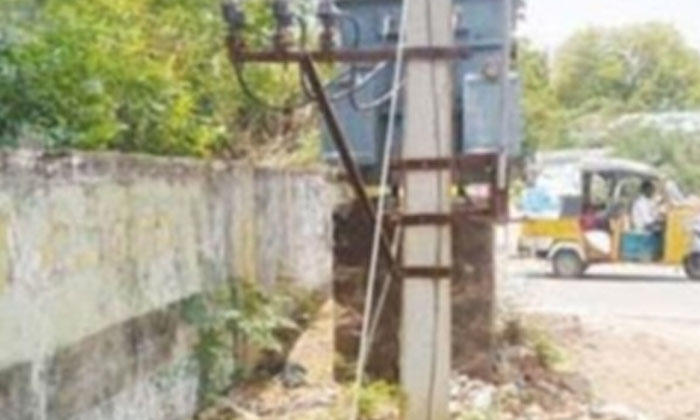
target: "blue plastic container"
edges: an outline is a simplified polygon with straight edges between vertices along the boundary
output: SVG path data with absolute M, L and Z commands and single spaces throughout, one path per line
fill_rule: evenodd
M 623 234 L 621 242 L 621 252 L 623 260 L 637 262 L 652 262 L 658 260 L 661 255 L 662 247 L 662 238 L 660 234 L 640 232 L 628 232 Z

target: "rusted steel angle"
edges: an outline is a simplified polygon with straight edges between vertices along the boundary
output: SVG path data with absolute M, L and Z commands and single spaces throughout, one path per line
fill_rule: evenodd
M 403 267 L 399 270 L 403 279 L 412 278 L 428 278 L 437 280 L 444 279 L 451 279 L 453 275 L 454 271 L 452 267 L 440 267 L 436 266 L 432 267 L 413 266 L 409 267 Z
M 387 215 L 387 221 L 406 227 L 409 226 L 440 226 L 453 225 L 463 220 L 474 221 L 494 221 L 498 219 L 499 215 L 492 209 L 470 209 L 463 209 L 455 210 L 451 213 L 443 214 L 432 214 L 428 213 L 422 214 L 403 214 L 395 212 Z
M 409 159 L 394 161 L 392 164 L 392 169 L 398 171 L 424 171 L 447 170 L 457 169 L 461 171 L 474 168 L 482 168 L 491 166 L 497 163 L 497 155 L 492 153 L 475 153 L 473 154 L 468 154 L 455 157 L 415 159 Z
M 403 226 L 441 225 L 449 225 L 453 223 L 454 215 L 450 213 L 433 213 L 411 214 L 405 214 L 395 212 L 387 215 L 387 217 L 390 221 Z
M 286 50 L 282 49 L 250 50 L 241 47 L 239 43 L 233 40 L 228 40 L 228 46 L 229 54 L 232 59 L 247 62 L 273 63 L 290 62 L 300 62 L 308 56 L 312 61 L 325 62 L 373 62 L 392 61 L 396 59 L 396 52 L 395 48 L 386 47 L 380 48 L 347 49 L 343 48 L 339 49 L 318 50 L 308 51 L 293 49 Z M 432 47 L 409 47 L 405 49 L 405 60 L 424 60 L 428 61 L 439 60 L 457 60 L 469 58 L 473 49 L 467 46 L 434 46 Z
M 300 65 L 308 80 L 309 86 L 313 92 L 326 123 L 332 140 L 339 153 L 340 159 L 348 175 L 348 180 L 360 202 L 368 222 L 370 226 L 374 226 L 376 219 L 375 209 L 367 194 L 362 176 L 351 153 L 345 134 L 329 99 L 310 55 L 301 57 Z M 386 233 L 382 231 L 380 247 L 382 255 L 393 270 L 395 266 L 390 244 Z

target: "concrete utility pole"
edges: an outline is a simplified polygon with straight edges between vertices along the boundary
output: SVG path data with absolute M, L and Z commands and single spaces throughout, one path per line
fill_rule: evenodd
M 451 364 L 451 319 L 450 276 L 446 273 L 443 278 L 406 276 L 403 290 L 403 312 L 401 335 L 401 383 L 407 398 L 405 420 L 448 420 L 449 381 Z M 453 153 L 452 137 L 453 80 L 451 72 L 451 62 L 447 60 L 425 61 L 408 61 L 406 73 L 407 82 L 406 89 L 405 130 L 402 154 L 404 160 L 451 157 Z M 406 39 L 407 46 L 449 46 L 453 45 L 452 0 L 403 0 L 412 1 L 409 12 Z M 450 194 L 451 174 L 448 167 L 406 172 L 404 213 L 409 214 L 449 214 L 451 209 Z M 451 232 L 449 225 L 405 226 L 403 265 L 407 267 L 452 267 Z

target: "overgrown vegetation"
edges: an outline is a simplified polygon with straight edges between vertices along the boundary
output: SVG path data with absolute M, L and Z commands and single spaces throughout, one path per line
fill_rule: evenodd
M 368 383 L 361 389 L 359 397 L 359 418 L 362 420 L 383 420 L 399 418 L 404 398 L 398 385 L 382 381 L 378 381 Z M 348 418 L 350 414 L 350 410 L 353 399 L 353 386 L 349 383 L 343 388 L 341 397 L 329 411 L 325 417 L 334 420 L 343 420 Z
M 188 302 L 184 309 L 184 318 L 197 329 L 198 337 L 195 352 L 200 368 L 200 394 L 205 403 L 212 402 L 236 381 L 245 379 L 251 374 L 255 357 L 262 352 L 283 353 L 283 344 L 280 334 L 285 331 L 294 330 L 299 327 L 290 316 L 293 303 L 289 295 L 277 293 L 268 295 L 262 292 L 251 283 L 243 281 L 230 281 L 228 284 Z
M 218 0 L 93 0 L 0 0 L 0 145 L 29 144 L 48 147 L 72 147 L 91 150 L 102 149 L 172 155 L 246 157 L 256 150 L 264 150 L 266 155 L 293 154 L 299 149 L 298 138 L 314 140 L 315 121 L 310 113 L 290 113 L 283 115 L 267 112 L 240 92 L 227 59 L 224 46 L 225 30 L 221 21 Z M 298 87 L 296 68 L 253 66 L 246 71 L 252 86 L 262 94 L 278 100 Z M 246 1 L 250 26 L 249 43 L 256 45 L 267 39 L 272 23 L 263 0 Z M 313 147 L 307 147 L 307 153 L 314 153 Z
M 512 317 L 504 321 L 504 325 L 500 333 L 501 340 L 508 346 L 521 346 L 532 350 L 543 367 L 553 371 L 565 369 L 569 359 L 564 349 L 555 341 L 550 333 L 533 322 L 528 322 L 520 317 Z
M 403 400 L 402 394 L 398 385 L 380 381 L 371 383 L 360 390 L 359 407 L 359 411 L 361 416 L 368 419 L 377 418 L 388 412 L 399 410 Z

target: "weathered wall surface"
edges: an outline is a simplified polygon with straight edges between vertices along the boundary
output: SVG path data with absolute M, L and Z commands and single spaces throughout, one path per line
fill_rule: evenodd
M 179 315 L 181 303 L 208 288 L 232 278 L 254 279 L 271 288 L 280 278 L 314 290 L 329 286 L 332 261 L 330 230 L 333 188 L 320 174 L 259 169 L 216 162 L 119 156 L 113 154 L 48 156 L 24 151 L 0 152 L 0 420 L 99 420 L 103 419 L 174 420 L 187 418 L 195 408 L 198 379 L 190 357 L 194 337 Z

